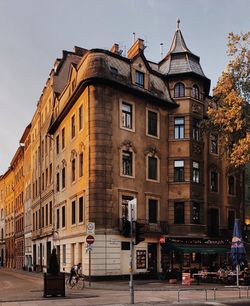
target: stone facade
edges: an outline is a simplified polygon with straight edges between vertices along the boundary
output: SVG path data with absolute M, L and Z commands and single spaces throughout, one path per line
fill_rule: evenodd
M 180 29 L 177 27 L 169 52 L 158 64 L 145 59 L 143 40 L 137 39 L 129 50 L 127 56 L 122 56 L 116 43 L 110 51 L 99 49 L 86 50 L 76 47 L 73 52 L 64 51 L 62 59 L 56 61 L 39 101 L 25 139 L 30 136 L 30 143 L 25 140 L 25 191 L 31 195 L 25 197 L 25 231 L 27 246 L 24 251 L 28 258 L 32 253 L 32 266 L 27 258 L 27 265 L 37 271 L 46 271 L 52 247 L 56 247 L 61 270 L 68 272 L 73 264 L 82 263 L 84 275 L 89 273 L 89 254 L 86 250 L 87 222 L 95 222 L 95 239 L 91 256 L 91 269 L 94 276 L 124 275 L 129 273 L 129 238 L 124 236 L 124 221 L 128 216 L 128 200 L 136 199 L 137 221 L 143 225 L 145 240 L 134 247 L 134 273 L 149 273 L 176 268 L 189 270 L 204 266 L 208 267 L 226 260 L 232 228 L 232 222 L 236 216 L 240 218 L 244 200 L 240 197 L 242 185 L 238 174 L 227 172 L 227 166 L 221 157 L 219 143 L 215 135 L 201 134 L 200 123 L 205 117 L 209 97 L 210 81 L 203 73 L 198 57 L 187 48 Z M 6 230 L 6 244 L 12 236 Z M 8 212 L 5 220 L 12 218 Z

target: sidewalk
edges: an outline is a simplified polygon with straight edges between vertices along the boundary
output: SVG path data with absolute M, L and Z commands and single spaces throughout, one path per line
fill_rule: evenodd
M 33 286 L 21 294 L 17 291 L 12 294 L 11 299 L 8 295 L 4 296 L 5 291 L 2 292 L 0 298 L 0 305 L 7 306 L 33 306 L 44 305 L 53 306 L 58 305 L 62 306 L 85 305 L 111 305 L 115 306 L 130 305 L 130 294 L 128 285 L 128 281 L 110 281 L 92 282 L 90 289 L 87 281 L 84 290 L 72 290 L 66 289 L 66 298 L 43 298 L 43 274 L 39 273 L 15 270 L 14 273 L 15 277 L 30 282 Z M 241 305 L 250 305 L 250 299 L 246 299 L 248 294 L 250 298 L 250 292 L 247 287 L 239 289 L 230 287 L 227 288 L 221 285 L 215 284 L 207 284 L 195 285 L 188 287 L 181 286 L 180 284 L 170 286 L 167 282 L 155 280 L 135 280 L 135 300 L 136 304 L 144 306 L 149 305 L 174 305 L 178 304 L 191 306 L 192 305 L 204 305 L 205 301 L 207 305 L 216 305 L 213 303 L 217 301 L 217 305 L 229 305 L 224 302 L 235 302 L 240 301 Z M 3 269 L 4 273 L 10 277 L 13 275 L 13 270 L 7 269 Z

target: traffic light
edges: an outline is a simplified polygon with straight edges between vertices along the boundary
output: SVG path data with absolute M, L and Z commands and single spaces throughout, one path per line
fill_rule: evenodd
M 140 223 L 136 222 L 135 231 L 135 243 L 136 245 L 145 240 L 144 236 L 143 238 L 145 231 L 145 225 Z
M 131 224 L 129 220 L 128 222 L 128 219 L 124 218 L 122 220 L 122 228 L 121 232 L 124 237 L 130 237 Z

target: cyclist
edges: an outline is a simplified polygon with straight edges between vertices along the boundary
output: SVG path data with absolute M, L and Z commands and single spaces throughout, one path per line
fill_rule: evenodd
M 71 285 L 71 281 L 73 277 L 79 278 L 78 277 L 80 276 L 81 272 L 81 263 L 76 264 L 78 265 L 74 265 L 71 267 L 70 274 L 69 282 Z

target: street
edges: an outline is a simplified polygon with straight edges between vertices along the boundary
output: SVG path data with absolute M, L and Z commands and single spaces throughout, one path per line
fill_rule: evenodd
M 38 274 L 21 271 L 13 271 L 6 269 L 0 269 L 0 305 L 8 306 L 27 305 L 112 305 L 129 305 L 130 299 L 127 281 L 114 281 L 96 282 L 92 283 L 91 288 L 86 288 L 83 290 L 66 290 L 66 298 L 43 298 L 43 283 L 42 274 Z M 202 305 L 250 305 L 250 300 L 247 300 L 247 292 L 244 288 L 240 291 L 234 288 L 225 288 L 221 286 L 214 290 L 215 284 L 208 284 L 201 286 L 192 287 L 170 286 L 164 282 L 140 281 L 136 281 L 135 288 L 135 302 L 141 305 L 188 305 L 188 306 L 195 305 L 197 306 Z M 182 289 L 179 293 L 179 298 L 180 302 L 178 302 L 178 288 Z

